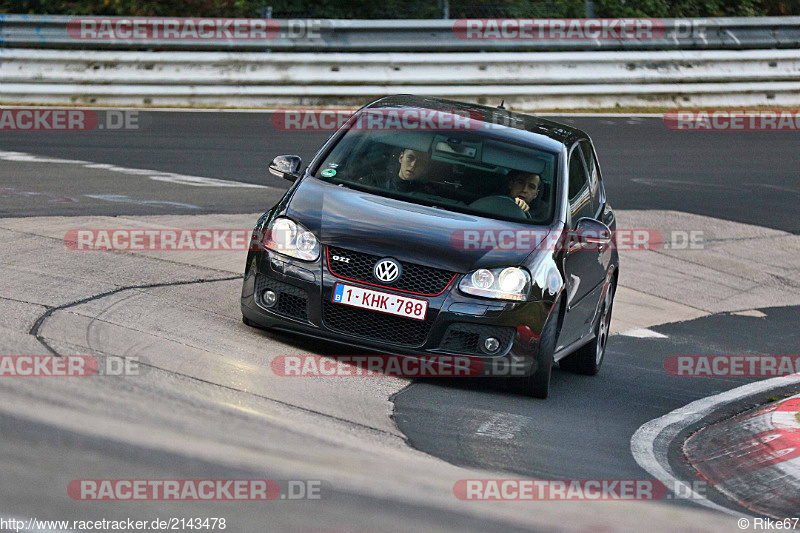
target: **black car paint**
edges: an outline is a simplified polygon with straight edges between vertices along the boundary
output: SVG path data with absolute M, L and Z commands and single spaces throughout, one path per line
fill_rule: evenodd
M 555 360 L 563 358 L 593 338 L 593 327 L 605 289 L 618 276 L 618 256 L 613 246 L 590 248 L 560 246 L 543 250 L 458 250 L 449 241 L 453 231 L 469 228 L 490 229 L 527 229 L 531 226 L 480 217 L 397 200 L 327 183 L 311 175 L 341 135 L 339 130 L 324 144 L 305 171 L 275 206 L 261 217 L 256 227 L 258 236 L 277 216 L 288 216 L 314 232 L 320 242 L 321 252 L 318 261 L 308 262 L 284 256 L 278 257 L 284 265 L 277 271 L 270 262 L 280 254 L 264 250 L 253 250 L 248 255 L 241 304 L 243 315 L 249 322 L 262 326 L 316 336 L 370 350 L 410 355 L 441 354 L 439 344 L 448 325 L 455 322 L 514 327 L 517 331 L 512 344 L 498 354 L 480 356 L 486 361 L 501 359 L 512 360 L 534 373 L 537 367 L 537 340 L 551 311 L 559 309 L 559 336 Z M 427 298 L 429 305 L 426 319 L 433 324 L 424 346 L 410 347 L 361 338 L 328 329 L 322 319 L 322 302 L 331 301 L 334 285 L 345 281 L 333 275 L 327 264 L 327 246 L 336 246 L 455 272 L 457 276 L 441 295 Z M 559 154 L 557 177 L 560 188 L 556 197 L 555 219 L 547 230 L 557 235 L 566 235 L 577 227 L 567 204 L 566 186 L 569 149 L 588 136 L 580 130 L 538 118 L 485 107 L 434 99 L 401 96 L 381 99 L 365 107 L 407 107 L 433 109 L 463 109 L 481 113 L 487 121 L 517 128 L 503 129 L 504 139 L 551 150 Z M 534 263 L 542 260 L 542 254 L 556 265 L 563 279 L 562 289 L 554 294 L 534 285 L 528 302 L 513 302 L 487 299 L 461 293 L 457 287 L 464 274 L 479 268 L 518 266 L 531 269 Z M 307 321 L 278 315 L 259 305 L 254 290 L 256 274 L 265 275 L 303 290 L 309 295 Z M 604 201 L 595 217 L 615 231 L 615 220 L 612 209 Z M 473 304 L 483 311 L 480 315 L 450 311 L 453 304 Z M 379 288 L 347 280 L 351 284 L 397 294 L 391 287 Z M 315 273 L 313 282 L 298 276 L 302 271 Z

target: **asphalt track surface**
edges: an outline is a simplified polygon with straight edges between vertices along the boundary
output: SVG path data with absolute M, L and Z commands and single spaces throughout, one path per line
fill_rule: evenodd
M 395 396 L 395 421 L 414 447 L 458 465 L 510 471 L 525 477 L 545 479 L 640 479 L 642 471 L 631 455 L 618 453 L 629 444 L 632 436 L 642 424 L 703 397 L 719 393 L 750 382 L 757 378 L 731 377 L 690 377 L 666 375 L 663 362 L 668 356 L 733 354 L 766 355 L 799 353 L 800 337 L 796 325 L 800 319 L 800 307 L 761 309 L 765 317 L 751 317 L 722 314 L 650 328 L 668 338 L 641 338 L 615 336 L 609 344 L 601 372 L 597 376 L 586 377 L 555 370 L 552 379 L 553 394 L 547 400 L 533 405 L 490 380 L 432 380 L 416 383 Z M 691 480 L 692 475 L 677 441 L 669 450 L 670 464 Z M 776 393 L 771 391 L 751 398 L 734 408 L 735 413 L 765 402 Z M 709 491 L 709 499 L 734 509 L 737 505 Z M 681 504 L 691 505 L 685 500 L 675 500 Z
M 796 177 L 800 162 L 796 132 L 694 132 L 669 130 L 660 117 L 566 117 L 558 119 L 587 131 L 596 145 L 611 204 L 629 209 L 671 209 L 800 233 L 800 217 L 787 215 L 797 212 L 800 190 Z M 330 132 L 308 131 L 283 131 L 275 128 L 266 113 L 163 112 L 139 111 L 139 130 L 70 132 L 0 131 L 0 147 L 5 150 L 140 169 L 150 169 L 286 188 L 286 183 L 267 173 L 267 165 L 275 154 L 299 154 L 307 163 Z M 83 198 L 79 204 L 59 206 L 61 210 L 9 197 L 0 210 L 0 216 L 27 216 L 77 212 L 88 214 L 237 213 L 257 212 L 271 206 L 280 193 L 276 190 L 260 194 L 230 195 L 195 190 L 184 192 L 160 193 L 158 199 L 194 205 L 198 209 L 170 206 L 122 205 Z M 111 184 L 65 182 L 57 176 L 13 176 L 5 174 L 3 187 L 40 191 L 57 196 L 76 197 L 83 193 L 96 194 L 99 188 L 145 200 L 147 191 L 129 190 L 123 179 Z
M 636 479 L 649 477 L 628 453 L 631 436 L 641 424 L 697 399 L 739 386 L 748 379 L 674 378 L 663 372 L 663 358 L 675 354 L 795 354 L 800 352 L 800 308 L 768 308 L 770 302 L 752 302 L 766 317 L 746 317 L 723 314 L 652 328 L 668 339 L 612 338 L 603 370 L 592 379 L 554 371 L 552 397 L 541 403 L 512 394 L 491 381 L 418 380 L 394 397 L 394 420 L 412 447 L 453 464 L 538 478 L 565 479 Z M 50 132 L 0 132 L 0 151 L 219 179 L 268 186 L 264 188 L 187 187 L 162 183 L 156 188 L 145 179 L 82 170 L 60 175 L 56 172 L 42 174 L 13 159 L 0 161 L 0 217 L 252 213 L 267 210 L 289 185 L 265 171 L 273 154 L 296 153 L 308 161 L 329 132 L 286 132 L 273 129 L 268 114 L 209 112 L 141 112 L 143 127 L 137 131 L 64 133 Z M 797 138 L 793 132 L 674 132 L 657 117 L 567 117 L 562 120 L 587 130 L 595 141 L 609 195 L 615 208 L 675 210 L 800 233 Z M 2 419 L 0 428 L 16 428 L 4 434 L 3 455 L 9 467 L 3 475 L 2 502 L 33 517 L 39 487 L 88 476 L 97 464 L 95 478 L 138 478 L 249 477 L 255 473 L 168 456 L 152 456 L 132 448 L 111 449 L 101 441 Z M 316 509 L 342 531 L 356 514 L 360 530 L 386 529 L 386 524 L 405 522 L 405 529 L 472 529 L 464 515 L 414 508 L 376 497 L 371 501 L 342 492 Z M 256 530 L 269 518 L 277 530 L 319 529 L 320 522 L 302 511 L 267 517 L 230 504 L 209 504 L 203 514 L 211 517 L 217 505 L 222 515 L 238 514 L 240 531 Z M 148 514 L 191 515 L 191 504 L 148 503 Z M 278 338 L 313 352 L 321 350 L 313 341 L 278 334 Z M 53 510 L 76 518 L 74 502 L 52 501 Z M 480 523 L 483 530 L 508 529 L 487 519 Z M 502 431 L 479 431 L 480 426 L 491 419 Z M 681 470 L 680 451 L 671 448 L 670 460 Z M 42 459 L 34 467 L 23 467 L 32 452 Z M 713 493 L 710 498 L 736 510 L 736 505 Z M 761 397 L 749 399 L 745 407 L 767 400 Z M 669 505 L 694 506 L 691 502 L 677 501 Z M 99 504 L 87 504 L 86 510 L 100 510 Z M 270 477 L 267 466 L 259 475 Z

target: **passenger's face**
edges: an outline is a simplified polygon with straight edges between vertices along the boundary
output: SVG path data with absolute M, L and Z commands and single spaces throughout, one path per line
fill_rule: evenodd
M 513 198 L 520 198 L 529 204 L 538 196 L 540 180 L 536 175 L 528 175 L 517 179 L 511 182 L 510 187 L 510 196 Z
M 425 176 L 430 165 L 430 156 L 425 152 L 421 152 L 408 149 L 403 151 L 399 158 L 400 166 L 399 177 L 404 180 L 417 180 Z

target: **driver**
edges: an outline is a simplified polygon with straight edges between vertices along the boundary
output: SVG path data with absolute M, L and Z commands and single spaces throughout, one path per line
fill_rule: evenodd
M 516 170 L 512 170 L 507 177 L 509 178 L 508 185 L 509 195 L 526 215 L 528 218 L 535 219 L 542 218 L 545 213 L 542 212 L 548 207 L 543 202 L 535 201 L 538 197 L 541 183 L 541 176 L 535 173 Z
M 430 178 L 428 174 L 431 164 L 431 156 L 426 152 L 409 149 L 403 149 L 398 159 L 400 167 L 397 173 L 378 171 L 358 179 L 358 183 L 379 187 L 387 190 L 405 192 L 420 192 L 436 195 L 435 191 L 428 182 Z

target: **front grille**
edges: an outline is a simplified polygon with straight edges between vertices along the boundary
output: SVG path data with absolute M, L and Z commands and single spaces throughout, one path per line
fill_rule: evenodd
M 325 324 L 329 329 L 369 339 L 393 344 L 417 347 L 424 344 L 431 326 L 431 323 L 353 307 L 328 301 L 323 303 L 323 319 Z
M 515 333 L 515 328 L 511 327 L 494 326 L 466 323 L 453 323 L 447 329 L 440 344 L 440 349 L 452 353 L 472 355 L 487 355 L 481 348 L 485 338 L 494 337 L 500 341 L 500 349 L 492 355 L 502 354 L 507 351 Z
M 328 247 L 328 268 L 334 275 L 380 286 L 400 291 L 412 292 L 427 296 L 436 296 L 445 290 L 455 275 L 455 273 L 401 261 L 402 272 L 399 278 L 390 285 L 383 284 L 372 275 L 375 264 L 384 257 L 332 247 Z M 349 259 L 349 262 L 338 261 L 331 259 L 334 255 Z
M 303 320 L 308 320 L 308 297 L 306 292 L 299 288 L 262 275 L 258 275 L 256 281 L 256 287 L 255 294 L 260 305 L 278 314 Z M 276 303 L 273 307 L 268 308 L 264 305 L 263 296 L 263 292 L 268 289 L 273 290 L 279 296 Z

